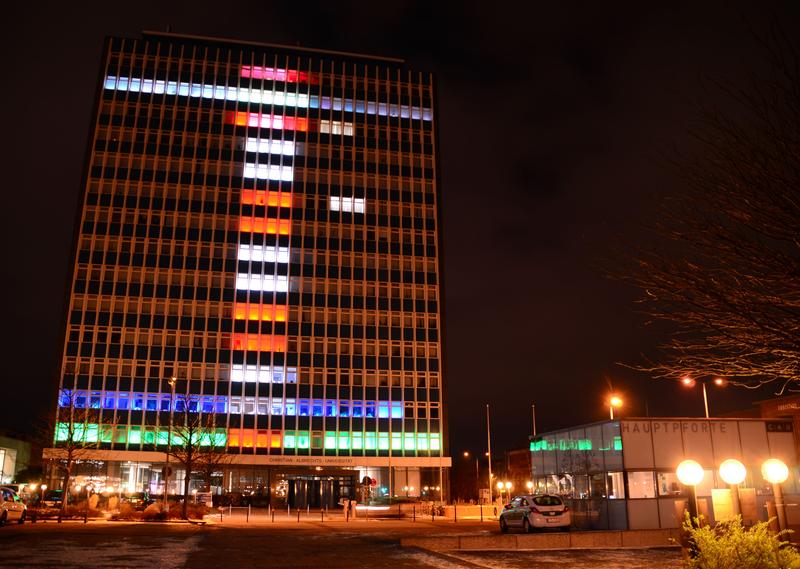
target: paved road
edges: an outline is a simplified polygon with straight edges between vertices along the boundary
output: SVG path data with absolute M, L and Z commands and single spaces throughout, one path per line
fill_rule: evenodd
M 96 522 L 85 525 L 77 522 L 13 525 L 0 528 L 0 549 L 3 567 L 26 569 L 56 567 L 60 569 L 95 568 L 201 569 L 210 568 L 306 568 L 321 569 L 386 567 L 390 568 L 485 569 L 513 568 L 604 569 L 640 569 L 651 568 L 678 569 L 681 565 L 680 551 L 673 549 L 653 549 L 614 551 L 516 552 L 455 552 L 440 554 L 399 546 L 399 538 L 421 535 L 495 533 L 494 525 L 394 521 L 344 522 L 304 522 L 300 523 L 191 525 L 183 524 L 151 524 Z

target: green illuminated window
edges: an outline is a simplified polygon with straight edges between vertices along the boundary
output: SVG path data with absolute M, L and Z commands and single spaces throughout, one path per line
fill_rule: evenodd
M 350 433 L 339 433 L 338 440 L 338 448 L 342 450 L 346 450 L 350 448 Z
M 436 451 L 440 450 L 440 434 L 438 433 L 431 433 L 430 436 L 430 450 L 436 450 Z
M 308 431 L 297 431 L 297 449 L 306 449 L 310 448 L 310 439 Z
M 378 435 L 378 450 L 389 450 L 389 434 L 381 431 Z
M 364 449 L 363 433 L 359 432 L 355 432 L 351 434 L 352 440 L 352 448 L 358 450 Z
M 404 442 L 403 446 L 404 450 L 409 451 L 416 450 L 415 433 L 405 433 L 404 438 Z
M 335 431 L 328 431 L 325 433 L 324 448 L 327 449 L 336 449 L 337 437 Z
M 294 449 L 296 446 L 296 437 L 294 431 L 284 431 L 283 438 L 283 447 L 287 449 Z
M 392 450 L 401 450 L 402 448 L 402 433 L 392 433 L 391 437 L 392 439 Z
M 137 426 L 131 426 L 128 433 L 128 443 L 131 444 L 137 444 L 135 445 L 141 444 L 142 440 L 141 433 L 141 427 Z
M 424 451 L 428 450 L 428 437 L 427 433 L 417 433 L 417 449 Z
M 368 450 L 375 450 L 377 447 L 377 442 L 376 444 L 377 437 L 376 433 L 372 432 L 365 433 L 366 440 L 366 444 L 365 448 Z

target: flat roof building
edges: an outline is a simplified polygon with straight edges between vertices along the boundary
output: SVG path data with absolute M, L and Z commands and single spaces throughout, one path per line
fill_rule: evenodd
M 713 523 L 728 518 L 732 512 L 732 494 L 719 472 L 721 462 L 735 458 L 745 466 L 747 475 L 738 489 L 740 510 L 745 523 L 768 520 L 766 502 L 775 500 L 772 485 L 762 477 L 761 466 L 768 459 L 777 458 L 789 467 L 789 478 L 782 486 L 788 523 L 795 526 L 800 525 L 798 456 L 792 420 L 783 419 L 717 418 L 707 419 L 669 418 L 628 418 L 591 424 L 547 433 L 531 438 L 532 479 L 534 492 L 559 494 L 565 497 L 573 512 L 573 525 L 588 529 L 651 529 L 680 527 L 689 494 L 677 477 L 676 468 L 683 460 L 696 460 L 704 469 L 703 479 L 697 487 L 698 511 Z
M 71 435 L 85 438 L 107 484 L 131 491 L 164 492 L 165 455 L 188 417 L 207 417 L 213 424 L 213 439 L 227 454 L 214 479 L 215 491 L 259 493 L 275 505 L 324 506 L 364 490 L 358 485 L 368 477 L 372 495 L 419 495 L 423 487 L 445 486 L 449 466 L 442 354 L 440 243 L 434 84 L 431 74 L 411 70 L 402 60 L 145 31 L 140 39 L 109 38 L 104 51 L 80 211 L 61 373 L 56 449 Z M 77 435 L 66 427 L 73 408 L 99 412 Z M 182 493 L 182 473 L 178 466 L 168 492 Z

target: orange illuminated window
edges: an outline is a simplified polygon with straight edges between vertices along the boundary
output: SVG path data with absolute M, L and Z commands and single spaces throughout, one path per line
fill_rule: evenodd
M 240 320 L 259 320 L 281 322 L 286 322 L 287 309 L 285 306 L 265 305 L 251 304 L 253 305 L 240 304 L 236 304 L 234 310 L 235 319 Z
M 269 128 L 279 130 L 288 130 L 305 132 L 308 131 L 309 121 L 306 117 L 298 117 L 257 113 L 252 113 L 237 111 L 226 111 L 225 116 L 225 123 L 237 126 L 245 126 L 259 128 Z
M 228 445 L 231 447 L 237 447 L 240 445 L 241 433 L 241 429 L 228 429 Z
M 291 193 L 274 191 L 263 191 L 248 189 L 243 189 L 241 195 L 241 204 L 264 205 L 274 207 L 292 207 L 292 197 Z
M 237 350 L 275 352 L 286 352 L 286 346 L 287 338 L 283 336 L 247 334 L 240 333 L 238 334 L 233 334 L 232 343 L 232 349 Z
M 282 435 L 281 431 L 270 431 L 270 448 L 281 448 L 282 444 Z
M 253 431 L 249 430 L 241 430 L 242 440 L 242 446 L 248 448 L 252 448 L 254 445 L 254 440 Z
M 240 231 L 245 232 L 261 233 L 272 234 L 289 235 L 290 231 L 290 220 L 283 220 L 246 217 L 240 219 Z
M 258 431 L 256 438 L 256 446 L 259 448 L 267 448 L 269 441 L 268 431 Z

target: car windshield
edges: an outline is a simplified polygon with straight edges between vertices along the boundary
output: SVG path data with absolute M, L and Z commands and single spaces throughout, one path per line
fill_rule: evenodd
M 558 506 L 562 505 L 562 500 L 555 496 L 538 496 L 533 499 L 534 503 L 538 506 Z

